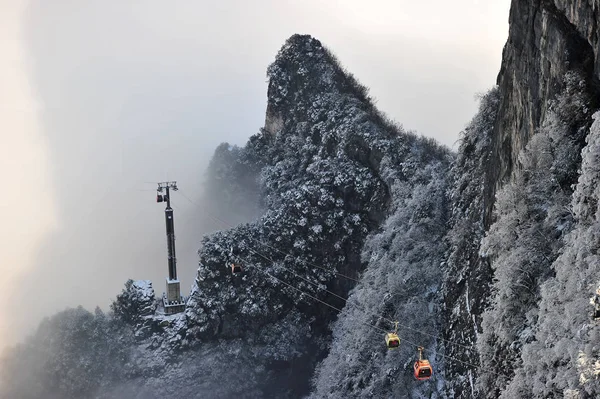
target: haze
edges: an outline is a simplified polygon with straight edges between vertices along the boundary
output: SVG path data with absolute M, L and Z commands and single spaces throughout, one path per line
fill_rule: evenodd
M 241 145 L 263 125 L 266 102 L 266 69 L 285 40 L 294 33 L 309 33 L 322 41 L 361 82 L 370 88 L 381 109 L 403 125 L 452 146 L 478 107 L 473 95 L 494 85 L 508 31 L 509 0 L 345 1 L 145 1 L 1 1 L 0 125 L 2 133 L 1 157 L 3 192 L 0 202 L 5 221 L 2 236 L 0 288 L 9 304 L 0 309 L 0 347 L 21 340 L 43 317 L 79 303 L 91 311 L 97 304 L 105 309 L 128 278 L 152 280 L 158 295 L 162 293 L 167 272 L 163 204 L 156 204 L 153 181 L 176 180 L 182 191 L 173 195 L 179 273 L 184 294 L 188 292 L 197 266 L 196 252 L 202 233 L 219 228 L 182 195 L 198 201 L 203 173 L 214 148 L 223 141 Z

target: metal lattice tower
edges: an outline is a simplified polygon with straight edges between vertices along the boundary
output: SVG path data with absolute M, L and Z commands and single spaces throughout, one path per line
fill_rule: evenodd
M 180 283 L 177 277 L 175 244 L 174 221 L 173 209 L 171 208 L 170 197 L 170 190 L 176 191 L 178 190 L 176 182 L 162 182 L 158 183 L 157 194 L 157 203 L 166 202 L 165 216 L 168 254 L 168 266 L 169 276 L 166 281 L 166 292 L 163 296 L 163 304 L 165 309 L 165 313 L 169 314 L 178 313 L 185 309 L 185 302 L 183 297 L 180 292 Z

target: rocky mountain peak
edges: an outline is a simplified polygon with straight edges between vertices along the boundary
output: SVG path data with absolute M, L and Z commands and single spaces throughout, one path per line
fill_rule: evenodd
M 356 99 L 372 108 L 367 95 L 367 89 L 358 83 L 350 74 L 343 70 L 335 56 L 316 39 L 309 35 L 295 34 L 289 38 L 279 51 L 275 60 L 268 68 L 267 75 L 269 79 L 268 94 L 268 101 L 265 124 L 265 130 L 271 134 L 277 134 L 283 127 L 286 121 L 301 122 L 307 120 L 311 115 L 299 115 L 302 111 L 321 106 L 324 95 L 335 96 L 342 94 L 352 94 Z

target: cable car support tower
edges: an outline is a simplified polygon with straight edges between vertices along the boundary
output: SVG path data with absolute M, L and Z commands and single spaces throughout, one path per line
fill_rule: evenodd
M 170 203 L 170 190 L 176 191 L 178 190 L 176 182 L 164 182 L 158 183 L 157 194 L 157 203 L 166 202 L 165 216 L 168 254 L 168 267 L 169 275 L 166 281 L 166 293 L 163 293 L 163 305 L 166 314 L 173 314 L 183 312 L 185 308 L 185 299 L 181 294 L 180 287 L 180 283 L 177 277 L 175 243 L 173 210 Z

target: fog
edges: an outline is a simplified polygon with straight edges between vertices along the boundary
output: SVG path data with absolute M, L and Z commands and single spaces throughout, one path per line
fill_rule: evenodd
M 45 315 L 80 304 L 91 310 L 97 305 L 105 309 L 128 278 L 152 280 L 157 294 L 162 294 L 167 270 L 164 205 L 155 203 L 155 185 L 147 183 L 175 179 L 182 191 L 172 194 L 177 242 L 178 270 L 184 295 L 189 291 L 197 265 L 196 251 L 203 233 L 217 228 L 201 207 L 187 201 L 186 196 L 198 203 L 203 172 L 215 147 L 223 141 L 241 145 L 263 125 L 266 102 L 266 69 L 285 40 L 294 33 L 309 33 L 321 40 L 362 83 L 370 88 L 381 109 L 401 124 L 452 146 L 476 109 L 475 94 L 491 87 L 495 82 L 508 29 L 509 0 L 349 1 L 157 1 L 1 1 L 0 24 L 2 31 L 1 91 L 2 179 L 5 184 L 1 205 L 7 221 L 2 233 L 2 292 L 16 307 L 3 307 L 0 316 L 0 346 L 21 340 Z

